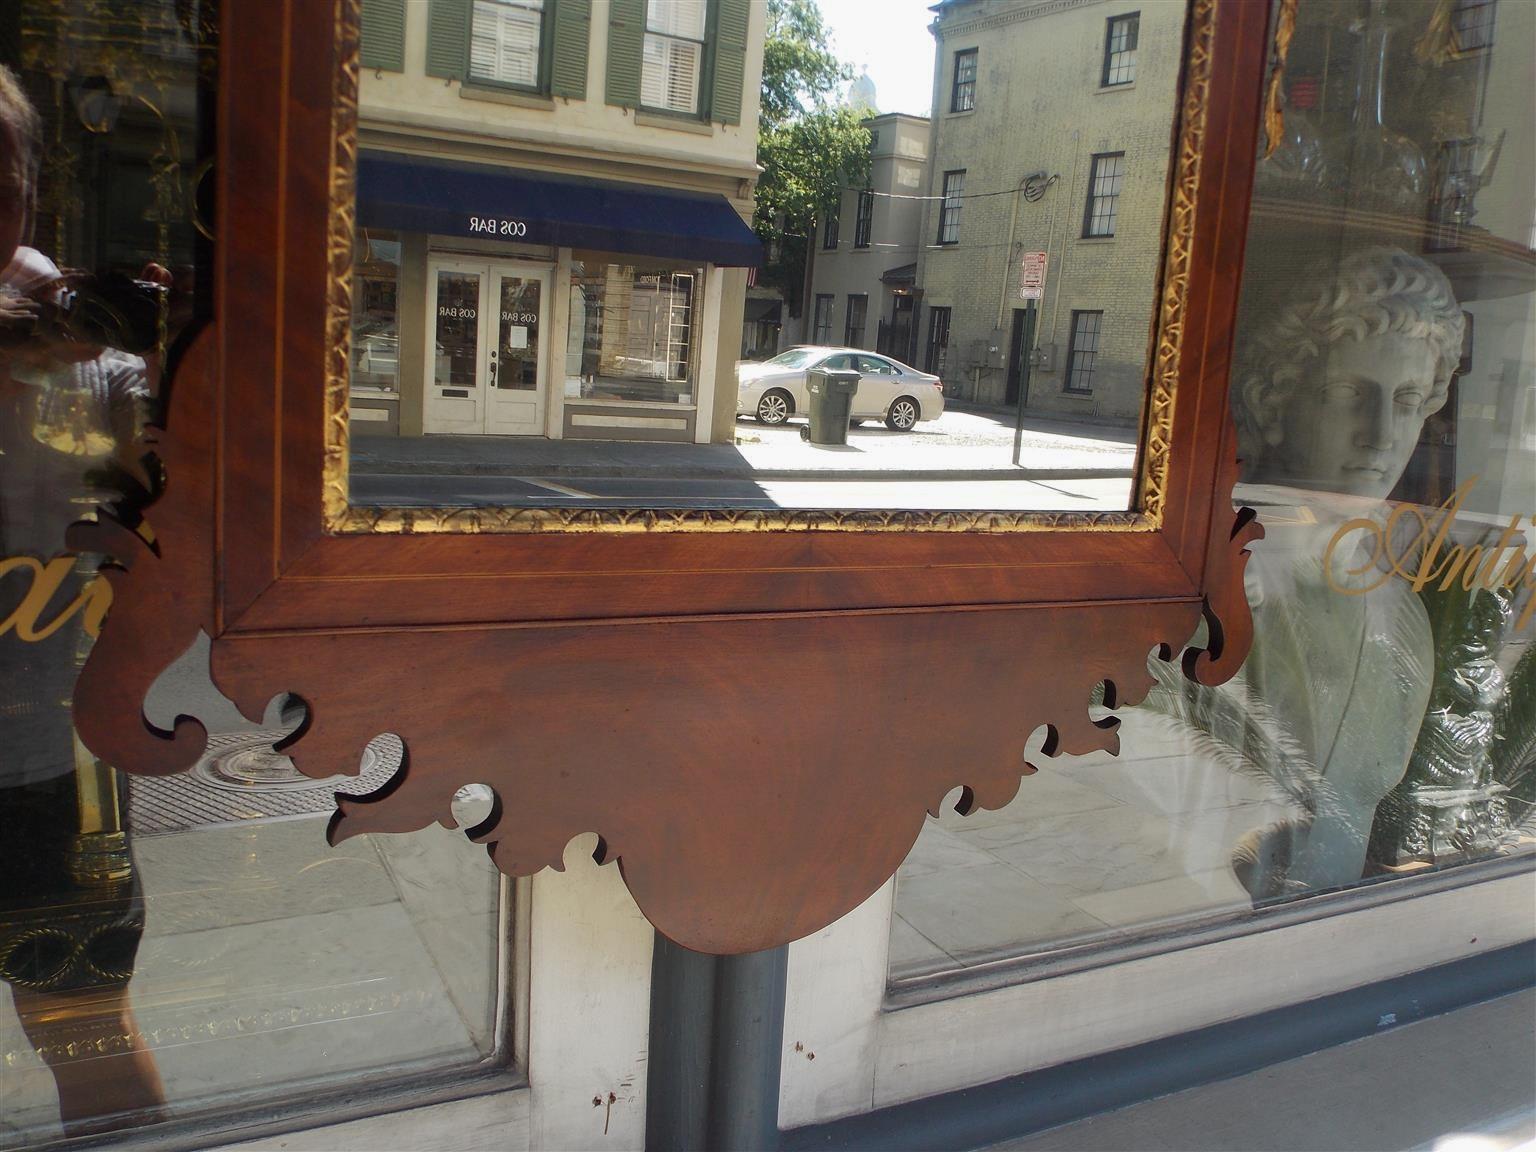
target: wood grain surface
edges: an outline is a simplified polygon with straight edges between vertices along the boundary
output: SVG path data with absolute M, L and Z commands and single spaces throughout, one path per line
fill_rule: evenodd
M 376 797 L 342 797 L 330 831 L 333 841 L 362 833 L 412 831 L 435 821 L 452 828 L 451 800 L 457 787 L 477 782 L 495 789 L 499 810 L 471 835 L 510 876 L 559 866 L 568 840 L 590 830 L 602 839 L 601 859 L 616 859 L 641 910 L 663 934 L 692 949 L 716 953 L 757 951 L 815 932 L 858 904 L 893 873 L 950 789 L 964 787 L 961 809 L 1001 807 L 1020 789 L 1026 739 L 1038 725 L 1050 725 L 1049 752 L 1118 751 L 1117 719 L 1095 724 L 1086 705 L 1098 681 L 1111 680 L 1110 700 L 1135 702 L 1151 685 L 1146 658 L 1156 645 L 1178 651 L 1198 622 L 1199 604 L 1186 601 L 947 611 L 766 616 L 595 625 L 472 627 L 293 634 L 285 639 L 284 684 L 312 706 L 312 728 L 289 752 L 306 774 L 356 773 L 362 747 L 382 730 L 401 736 L 408 761 Z M 259 711 L 270 694 L 273 646 L 266 638 L 229 638 L 215 650 L 215 678 L 246 711 Z

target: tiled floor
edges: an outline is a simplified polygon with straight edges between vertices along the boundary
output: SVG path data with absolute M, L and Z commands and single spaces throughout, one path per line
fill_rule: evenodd
M 1016 955 L 1045 946 L 1081 942 L 1185 916 L 1248 907 L 1251 901 L 1230 870 L 1231 853 L 1243 834 L 1293 815 L 1295 811 L 1267 784 L 1201 757 L 1169 719 L 1130 709 L 1122 715 L 1122 756 L 1031 757 L 1041 771 L 1023 780 L 1017 797 L 1006 807 L 962 817 L 948 809 L 938 820 L 930 819 L 898 875 L 896 913 L 891 946 L 891 975 L 896 978 L 917 976 Z

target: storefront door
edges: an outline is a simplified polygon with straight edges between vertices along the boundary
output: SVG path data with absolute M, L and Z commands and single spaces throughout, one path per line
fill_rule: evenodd
M 546 373 L 541 336 L 544 306 L 549 296 L 549 272 L 533 266 L 509 264 L 485 264 L 455 260 L 433 260 L 428 269 L 428 327 L 434 338 L 429 350 L 424 430 L 429 433 L 531 435 L 542 434 Z

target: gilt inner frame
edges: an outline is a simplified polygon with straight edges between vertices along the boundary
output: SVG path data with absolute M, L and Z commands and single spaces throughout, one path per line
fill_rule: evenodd
M 619 533 L 655 532 L 712 533 L 799 531 L 992 534 L 1041 531 L 1156 532 L 1162 528 L 1169 481 L 1169 460 L 1177 401 L 1210 79 L 1217 0 L 1190 0 L 1184 42 L 1179 113 L 1172 145 L 1174 159 L 1165 196 L 1163 247 L 1133 490 L 1133 509 L 1107 512 L 948 510 L 843 510 L 592 508 L 483 506 L 415 507 L 355 506 L 349 501 L 349 400 L 352 300 L 352 260 L 356 215 L 360 0 L 342 0 L 337 7 L 339 58 L 333 86 L 329 232 L 327 246 L 327 351 L 324 386 L 323 529 L 328 534 Z

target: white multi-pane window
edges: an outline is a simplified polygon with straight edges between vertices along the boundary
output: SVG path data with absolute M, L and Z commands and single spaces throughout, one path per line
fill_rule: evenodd
M 647 0 L 641 84 L 641 102 L 644 107 L 685 114 L 697 114 L 700 110 L 700 94 L 707 24 L 707 0 Z
M 475 0 L 472 11 L 469 70 L 470 79 L 534 88 L 540 85 L 540 62 L 545 0 Z
M 1139 36 L 1139 12 L 1110 18 L 1107 25 L 1101 85 L 1106 87 L 1130 84 L 1135 80 L 1136 52 Z
M 1456 47 L 1463 52 L 1474 52 L 1491 47 L 1493 43 L 1495 7 L 1494 0 L 1455 0 L 1451 15 Z
M 1124 179 L 1125 163 L 1124 153 L 1096 154 L 1092 159 L 1089 194 L 1086 205 L 1083 235 L 1087 237 L 1111 237 L 1115 235 L 1118 216 L 1118 203 Z

